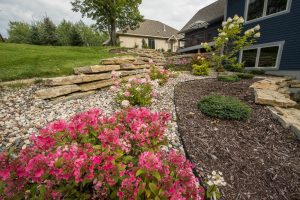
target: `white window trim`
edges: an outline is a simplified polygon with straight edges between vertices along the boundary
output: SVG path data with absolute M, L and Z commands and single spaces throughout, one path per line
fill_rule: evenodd
M 242 63 L 243 53 L 244 50 L 246 50 L 257 49 L 256 62 L 254 67 L 245 67 L 246 70 L 256 69 L 267 70 L 278 70 L 281 62 L 281 60 L 283 49 L 285 42 L 286 41 L 277 41 L 279 42 L 275 42 L 260 44 L 254 45 L 250 47 L 243 49 L 239 54 L 239 63 Z M 278 51 L 277 60 L 276 58 L 276 63 L 275 67 L 258 67 L 259 63 L 259 61 L 261 50 L 262 48 L 271 47 L 275 47 L 273 46 L 277 46 L 279 47 Z
M 292 0 L 287 0 L 287 5 L 286 10 L 281 11 L 273 14 L 267 15 L 266 16 L 268 0 L 265 0 L 263 12 L 263 16 L 252 20 L 247 21 L 248 16 L 248 12 L 249 4 L 250 0 L 246 0 L 245 2 L 245 6 L 244 15 L 245 23 L 243 24 L 248 24 L 262 20 L 270 18 L 281 15 L 285 14 L 290 13 L 292 2 Z

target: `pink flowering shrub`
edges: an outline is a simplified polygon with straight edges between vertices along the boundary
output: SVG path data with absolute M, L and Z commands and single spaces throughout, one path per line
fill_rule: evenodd
M 62 120 L 54 122 L 39 131 L 39 135 L 31 137 L 33 145 L 15 154 L 11 152 L 0 153 L 0 199 L 151 199 L 157 198 L 164 199 L 201 199 L 201 189 L 192 173 L 192 165 L 181 155 L 173 151 L 169 154 L 160 150 L 160 146 L 167 143 L 164 134 L 171 116 L 166 113 L 154 113 L 145 108 L 136 109 L 131 108 L 124 111 L 117 112 L 110 117 L 104 116 L 100 110 L 95 109 L 76 115 L 68 122 Z
M 152 81 L 153 80 L 158 80 L 159 85 L 164 85 L 168 81 L 171 76 L 171 75 L 168 70 L 162 69 L 160 69 L 156 67 L 152 67 L 150 70 L 149 75 Z
M 152 101 L 152 98 L 156 96 L 154 95 L 157 93 L 154 92 L 150 81 L 149 78 L 133 78 L 128 80 L 128 82 L 121 82 L 120 80 L 116 79 L 114 86 L 110 88 L 117 93 L 116 101 L 121 104 L 122 107 L 128 107 L 129 105 L 134 106 L 147 106 L 151 105 Z

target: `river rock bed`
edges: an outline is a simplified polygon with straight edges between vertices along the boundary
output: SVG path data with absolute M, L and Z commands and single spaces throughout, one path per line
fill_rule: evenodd
M 100 90 L 94 94 L 84 98 L 65 102 L 56 103 L 46 100 L 42 100 L 34 98 L 34 93 L 43 87 L 38 85 L 35 85 L 20 89 L 4 88 L 0 89 L 0 152 L 11 147 L 24 148 L 30 144 L 29 136 L 33 133 L 37 133 L 39 129 L 40 129 L 50 122 L 60 119 L 68 120 L 72 116 L 79 112 L 83 112 L 92 108 L 100 108 L 104 113 L 109 115 L 120 109 L 114 100 L 115 94 L 108 88 Z M 172 114 L 173 118 L 172 122 L 170 124 L 170 128 L 167 132 L 167 136 L 170 142 L 169 148 L 175 148 L 184 151 L 179 139 L 177 128 L 175 108 L 173 100 L 174 96 L 174 86 L 178 83 L 196 79 L 202 79 L 205 77 L 197 77 L 187 73 L 182 73 L 176 78 L 170 79 L 166 85 L 157 88 L 158 96 L 149 109 L 153 111 L 166 111 Z

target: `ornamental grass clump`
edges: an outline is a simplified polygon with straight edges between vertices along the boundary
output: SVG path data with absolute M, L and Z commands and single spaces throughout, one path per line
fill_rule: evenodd
M 182 155 L 176 151 L 165 152 L 160 149 L 161 145 L 166 144 L 165 131 L 171 118 L 169 114 L 164 112 L 156 113 L 144 108 L 131 108 L 115 113 L 109 117 L 104 115 L 97 108 L 74 116 L 69 122 L 62 120 L 51 123 L 31 137 L 32 145 L 18 152 L 8 152 L 0 153 L 0 199 L 80 199 L 84 200 L 91 199 L 127 199 L 131 200 L 140 199 L 202 199 L 201 188 L 192 172 L 192 164 Z
M 214 95 L 209 95 L 202 98 L 198 103 L 198 107 L 205 115 L 222 119 L 235 120 L 245 120 L 249 118 L 251 113 L 251 108 L 247 105 L 236 98 L 234 97 L 229 97 L 216 94 L 212 94 Z
M 147 106 L 151 105 L 152 101 L 157 95 L 156 91 L 154 90 L 149 76 L 146 77 L 148 78 L 132 78 L 128 80 L 128 82 L 120 80 L 116 74 L 115 79 L 114 87 L 113 85 L 110 89 L 117 93 L 116 98 L 117 103 L 118 103 L 124 108 L 126 108 L 130 106 Z

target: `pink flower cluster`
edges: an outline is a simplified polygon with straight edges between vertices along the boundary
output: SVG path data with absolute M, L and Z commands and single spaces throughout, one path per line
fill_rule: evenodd
M 117 93 L 117 97 L 116 98 L 117 102 L 121 104 L 122 107 L 126 108 L 130 106 L 137 106 L 135 105 L 142 106 L 147 106 L 151 104 L 152 102 L 152 98 L 156 97 L 156 93 L 153 89 L 149 75 L 144 78 L 132 78 L 127 81 L 129 82 L 123 82 L 119 79 L 117 75 L 112 75 L 115 79 L 115 83 L 111 88 L 111 90 Z
M 39 134 L 31 137 L 33 145 L 26 149 L 22 150 L 17 154 L 10 152 L 0 153 L 0 199 L 13 199 L 18 197 L 46 199 L 106 199 L 110 198 L 129 199 L 143 195 L 148 195 L 151 190 L 147 180 L 153 180 L 160 192 L 159 196 L 170 199 L 200 199 L 200 188 L 191 170 L 191 164 L 181 155 L 175 152 L 169 154 L 160 151 L 160 146 L 166 142 L 164 133 L 170 118 L 169 113 L 156 113 L 144 108 L 135 109 L 131 108 L 125 111 L 116 112 L 112 117 L 104 116 L 100 110 L 95 109 L 76 115 L 68 122 L 61 120 L 52 123 L 40 130 Z M 152 174 L 156 177 L 163 177 L 159 180 L 154 180 Z M 145 171 L 145 173 L 137 174 L 139 170 Z M 153 190 L 150 196 L 154 195 Z

